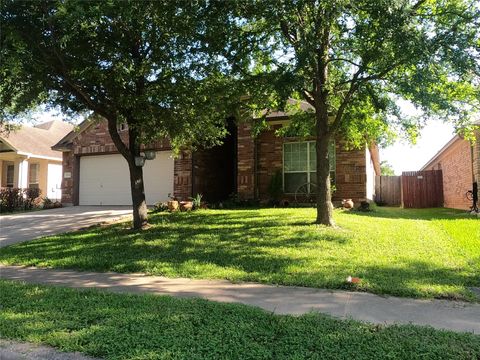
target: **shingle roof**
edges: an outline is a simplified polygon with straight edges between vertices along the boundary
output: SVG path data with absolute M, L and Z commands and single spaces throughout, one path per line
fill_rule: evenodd
M 60 152 L 52 150 L 51 147 L 57 143 L 61 139 L 73 129 L 73 125 L 67 123 L 59 120 L 54 120 L 34 126 L 29 126 L 23 125 L 18 129 L 5 133 L 0 133 L 0 140 L 11 147 L 17 152 L 26 153 L 39 156 L 61 159 L 62 155 Z
M 260 113 L 260 117 L 264 115 L 267 120 L 271 120 L 287 118 L 295 112 L 292 108 L 284 111 L 274 110 L 264 110 Z M 297 100 L 291 98 L 287 100 L 287 105 L 292 106 L 298 106 L 302 111 L 307 112 L 314 112 L 314 107 L 307 102 L 302 100 Z

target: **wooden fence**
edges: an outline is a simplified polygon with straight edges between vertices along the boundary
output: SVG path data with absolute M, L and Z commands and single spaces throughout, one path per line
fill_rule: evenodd
M 428 171 L 402 172 L 402 205 L 406 208 L 417 208 L 442 207 L 444 202 L 443 193 L 443 179 L 441 170 L 432 170 Z
M 394 206 L 401 204 L 401 176 L 376 176 L 375 187 L 375 198 L 376 202 L 380 202 L 386 205 Z
M 376 176 L 375 189 L 375 202 L 391 206 L 400 205 L 406 208 L 415 208 L 442 207 L 444 202 L 443 193 L 443 182 L 441 170 L 433 170 L 429 171 L 423 171 L 403 172 L 402 176 Z

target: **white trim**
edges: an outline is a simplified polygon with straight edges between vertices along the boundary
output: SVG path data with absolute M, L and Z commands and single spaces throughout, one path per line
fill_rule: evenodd
M 47 156 L 38 155 L 30 153 L 22 152 L 16 152 L 16 154 L 26 156 L 29 158 L 34 158 L 50 160 L 58 161 L 62 161 L 62 159 L 61 157 L 59 158 Z

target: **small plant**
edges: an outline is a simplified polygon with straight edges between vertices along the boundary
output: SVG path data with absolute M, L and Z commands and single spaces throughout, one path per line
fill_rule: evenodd
M 166 202 L 159 202 L 154 205 L 153 212 L 155 213 L 168 211 L 169 210 L 168 205 Z
M 167 197 L 172 201 L 178 201 L 178 198 L 174 195 L 173 195 L 170 193 L 168 193 Z
M 193 210 L 195 210 L 200 209 L 202 205 L 202 201 L 203 195 L 198 193 L 193 197 L 190 197 L 190 199 L 192 202 L 193 206 Z
M 357 210 L 360 211 L 365 212 L 369 212 L 373 210 L 370 207 L 370 203 L 367 201 L 361 201 L 360 205 Z
M 40 197 L 41 191 L 39 188 L 28 188 L 24 190 L 25 195 L 24 206 L 25 211 L 26 210 L 30 210 L 35 207 L 35 201 Z
M 54 208 L 54 202 L 50 199 L 48 197 L 44 197 L 43 200 L 43 208 L 46 209 L 50 209 Z

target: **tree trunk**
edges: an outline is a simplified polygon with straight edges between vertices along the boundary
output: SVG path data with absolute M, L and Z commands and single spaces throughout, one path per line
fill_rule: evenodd
M 147 216 L 147 207 L 145 197 L 143 175 L 143 168 L 135 165 L 134 160 L 133 162 L 129 162 L 130 180 L 131 191 L 133 208 L 133 229 L 140 229 L 146 225 L 148 221 Z
M 316 174 L 317 194 L 317 212 L 316 223 L 328 226 L 334 226 L 335 224 L 333 218 L 333 206 L 331 200 L 331 195 L 330 172 L 328 150 L 329 150 L 330 136 L 322 135 L 317 132 L 316 147 L 316 152 L 317 160 L 316 164 L 317 170 Z
M 135 165 L 135 157 L 140 155 L 140 145 L 138 140 L 139 136 L 138 132 L 132 127 L 130 129 L 131 120 L 129 126 L 129 131 L 128 138 L 129 146 L 127 147 L 119 135 L 117 128 L 117 118 L 113 116 L 107 118 L 109 133 L 117 149 L 127 161 L 129 167 L 130 179 L 130 185 L 132 198 L 133 212 L 133 229 L 139 230 L 148 223 L 147 212 L 147 207 L 145 198 L 143 174 L 143 168 Z

